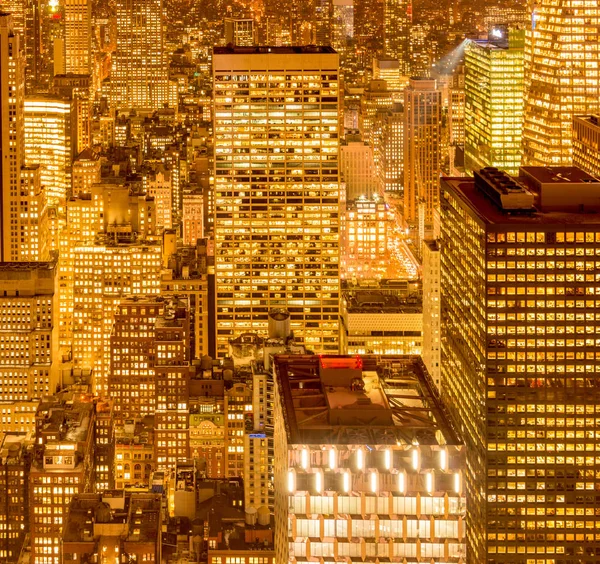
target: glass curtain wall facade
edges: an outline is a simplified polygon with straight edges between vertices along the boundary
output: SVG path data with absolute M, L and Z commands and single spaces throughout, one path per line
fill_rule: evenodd
M 517 175 L 521 160 L 521 136 L 523 116 L 524 44 L 524 31 L 511 30 L 507 47 L 502 47 L 490 41 L 468 41 L 465 50 L 465 169 L 467 174 L 487 166 L 492 166 Z
M 598 28 L 600 24 L 600 7 L 597 1 L 575 0 L 542 0 L 536 2 L 530 1 L 531 25 L 527 27 L 525 50 L 526 89 L 523 136 L 523 164 L 537 166 L 553 166 L 570 165 L 572 161 L 572 124 L 574 115 L 596 113 L 600 107 L 600 44 L 598 40 Z

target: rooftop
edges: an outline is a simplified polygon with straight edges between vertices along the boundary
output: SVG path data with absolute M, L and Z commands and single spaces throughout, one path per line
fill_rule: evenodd
M 115 427 L 115 444 L 122 446 L 134 445 L 147 446 L 152 446 L 154 437 L 154 416 L 146 416 L 141 420 L 125 420 L 123 427 Z
M 52 444 L 63 442 L 86 442 L 90 429 L 90 423 L 93 417 L 94 406 L 91 400 L 91 396 L 66 391 L 41 402 L 36 413 L 36 420 L 40 421 L 38 431 L 58 438 L 51 440 Z M 50 442 L 46 447 L 51 447 Z
M 2 437 L 0 439 L 0 464 L 18 464 L 22 462 L 25 454 L 27 444 L 27 435 L 24 433 L 7 433 Z
M 600 191 L 600 180 L 592 176 L 578 167 L 573 166 L 561 167 L 543 167 L 525 166 L 520 169 L 521 173 L 525 173 L 526 177 L 530 177 L 534 180 L 543 184 L 585 183 L 594 183 L 598 185 Z
M 0 272 L 25 271 L 40 271 L 51 270 L 55 269 L 56 265 L 56 261 L 48 261 L 46 262 L 0 262 Z
M 307 46 L 239 46 L 214 47 L 213 55 L 244 54 L 308 54 L 335 54 L 336 52 L 332 47 L 328 46 L 307 45 Z
M 519 177 L 519 181 L 526 185 L 531 191 L 536 192 L 536 199 L 530 211 L 512 213 L 503 210 L 477 188 L 473 178 L 443 178 L 443 188 L 448 189 L 473 210 L 483 223 L 495 225 L 521 225 L 534 227 L 544 225 L 591 225 L 600 223 L 600 184 L 585 181 L 587 175 L 582 171 L 565 174 L 569 169 L 560 169 L 562 176 L 555 180 L 556 175 L 542 167 L 525 167 L 525 171 L 529 171 L 534 174 L 527 178 Z M 540 197 L 545 191 L 552 192 L 553 186 L 558 189 L 563 200 L 563 208 L 542 209 L 539 204 Z M 575 189 L 581 188 L 581 182 L 586 183 L 586 188 L 588 192 L 592 191 L 598 193 L 598 204 L 593 206 L 590 202 L 577 208 Z M 573 190 L 566 192 L 564 186 L 573 183 Z M 572 205 L 566 210 L 565 198 Z M 536 179 L 543 184 L 536 187 Z M 574 180 L 579 177 L 583 180 Z
M 74 497 L 70 505 L 68 517 L 63 530 L 63 542 L 95 542 L 100 537 L 119 537 L 131 542 L 155 542 L 160 532 L 160 522 L 161 500 L 160 496 L 149 494 L 128 494 L 120 490 L 101 494 L 81 494 Z
M 401 298 L 397 295 L 377 290 L 365 289 L 344 292 L 344 297 L 346 301 L 348 313 L 356 314 L 361 313 L 401 313 L 406 314 L 422 312 L 422 301 L 419 296 L 412 295 L 405 298 Z
M 275 373 L 281 396 L 288 444 L 412 444 L 415 440 L 424 445 L 447 444 L 460 444 L 458 437 L 449 423 L 435 387 L 420 357 L 396 356 L 337 356 L 279 355 L 275 358 Z
M 595 126 L 596 128 L 600 127 L 600 114 L 595 114 L 591 115 L 584 115 L 576 116 L 574 117 L 575 121 L 581 121 L 586 122 L 591 125 Z

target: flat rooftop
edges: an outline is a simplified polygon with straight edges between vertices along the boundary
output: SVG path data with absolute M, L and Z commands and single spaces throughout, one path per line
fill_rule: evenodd
M 224 55 L 241 54 L 245 55 L 252 54 L 335 54 L 336 52 L 331 46 L 325 46 L 310 45 L 306 46 L 241 46 L 219 47 L 214 47 L 213 51 L 214 55 Z
M 560 167 L 544 167 L 524 166 L 520 169 L 535 180 L 543 184 L 585 183 L 597 183 L 600 191 L 600 180 L 592 176 L 583 170 L 576 166 Z M 524 181 L 522 175 L 519 180 Z
M 595 211 L 587 207 L 582 211 L 562 211 L 556 210 L 542 211 L 535 206 L 531 212 L 519 213 L 505 212 L 484 195 L 476 186 L 474 178 L 455 177 L 455 178 L 442 178 L 442 188 L 449 189 L 461 200 L 478 215 L 483 223 L 501 226 L 514 225 L 520 225 L 533 227 L 548 225 L 589 225 L 600 224 L 600 211 Z M 598 184 L 598 191 L 600 197 L 600 184 Z M 523 181 L 523 177 L 518 180 Z
M 448 444 L 457 445 L 461 443 L 446 414 L 435 387 L 420 357 L 396 356 L 380 356 L 276 355 L 275 360 L 275 373 L 282 399 L 288 444 L 411 444 L 415 441 L 424 445 Z
M 56 261 L 47 261 L 45 262 L 0 262 L 0 272 L 27 271 L 32 271 L 51 270 L 55 269 L 56 265 Z
M 343 292 L 347 305 L 347 309 L 348 313 L 356 314 L 363 313 L 387 313 L 410 314 L 422 312 L 422 300 L 416 296 L 411 296 L 402 298 L 395 294 L 386 293 L 376 289 L 364 289 Z

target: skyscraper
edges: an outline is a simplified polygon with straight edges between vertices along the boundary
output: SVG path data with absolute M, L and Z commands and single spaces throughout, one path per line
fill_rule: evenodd
M 331 45 L 331 27 L 332 5 L 330 0 L 315 0 L 315 7 L 314 19 L 315 31 L 315 44 L 324 46 Z
M 73 101 L 50 95 L 26 96 L 24 108 L 25 162 L 30 165 L 40 164 L 41 183 L 46 189 L 46 194 L 51 205 L 65 204 L 67 198 L 71 193 L 71 172 L 74 155 L 74 144 Z
M 21 233 L 19 204 L 21 171 L 24 155 L 24 120 L 23 116 L 24 98 L 24 83 L 25 61 L 24 54 L 20 46 L 20 38 L 13 30 L 12 15 L 0 12 L 0 130 L 2 134 L 0 138 L 0 199 L 1 209 L 0 214 L 1 240 L 0 259 L 4 261 L 19 260 L 19 246 Z
M 430 78 L 411 78 L 408 86 L 405 91 L 404 120 L 404 216 L 409 223 L 420 225 L 421 230 L 429 230 L 433 222 L 433 209 L 439 202 L 439 178 L 441 162 L 441 150 L 442 92 L 437 86 L 436 81 Z
M 269 311 L 274 308 L 287 308 L 291 315 L 291 329 L 311 348 L 318 351 L 337 351 L 339 303 L 339 209 L 338 130 L 339 124 L 338 57 L 330 47 L 264 48 L 215 48 L 213 59 L 215 110 L 215 256 L 217 307 L 217 355 L 227 354 L 229 339 L 242 332 L 266 330 Z
M 332 7 L 331 38 L 331 46 L 340 54 L 340 68 L 344 75 L 343 78 L 347 78 L 355 61 L 354 40 L 354 4 L 353 0 L 333 0 Z
M 165 60 L 163 43 L 162 0 L 118 0 L 116 4 L 117 24 L 117 39 L 111 78 L 111 103 L 118 108 L 159 109 L 168 101 L 168 66 Z
M 524 65 L 523 60 L 524 32 L 519 30 L 509 30 L 507 39 L 503 28 L 493 28 L 488 41 L 470 40 L 465 47 L 465 169 L 468 175 L 473 171 L 488 166 L 492 166 L 517 175 L 521 160 L 521 138 L 523 111 L 523 93 Z
M 385 56 L 399 60 L 401 75 L 410 75 L 410 32 L 412 20 L 412 0 L 385 0 L 384 5 L 384 34 Z
M 600 7 L 597 2 L 581 2 L 574 0 L 541 0 L 534 4 L 531 25 L 527 30 L 525 49 L 526 89 L 523 135 L 523 163 L 529 165 L 570 165 L 572 161 L 572 123 L 574 115 L 585 115 L 597 112 L 600 107 L 600 44 L 598 40 L 598 27 L 600 23 Z
M 599 561 L 597 555 L 600 500 L 598 496 L 598 413 L 600 402 L 596 374 L 600 372 L 597 277 L 599 264 L 593 260 L 600 250 L 600 227 L 597 198 L 600 182 L 574 167 L 524 167 L 518 184 L 494 168 L 484 169 L 474 179 L 456 178 L 443 180 L 441 254 L 442 332 L 441 393 L 467 445 L 467 551 L 469 562 L 496 564 L 527 564 L 531 562 Z
M 91 20 L 91 0 L 65 0 L 65 37 L 64 41 L 65 47 L 65 69 L 66 73 L 80 74 L 90 74 L 92 69 L 91 60 L 92 55 L 91 46 L 92 29 Z
M 250 18 L 226 18 L 224 23 L 225 33 L 225 40 L 226 44 L 231 44 L 237 46 L 251 46 L 255 44 L 255 39 L 254 20 Z

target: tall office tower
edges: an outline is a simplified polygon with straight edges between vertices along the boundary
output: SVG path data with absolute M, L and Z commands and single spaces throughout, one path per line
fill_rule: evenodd
M 385 0 L 356 0 L 355 4 L 354 21 L 355 31 L 354 35 L 357 60 L 357 77 L 363 80 L 368 79 L 369 74 L 368 70 L 372 63 L 373 59 L 384 54 L 385 32 L 385 21 L 384 17 L 385 7 Z
M 423 362 L 406 357 L 277 355 L 275 359 L 275 424 L 284 426 L 275 435 L 275 542 L 276 562 L 306 562 L 324 557 L 348 563 L 358 563 L 370 559 L 376 561 L 465 563 L 465 541 L 463 474 L 465 467 L 465 450 L 445 416 Z
M 29 165 L 40 164 L 41 182 L 45 187 L 49 205 L 64 205 L 71 192 L 71 176 L 72 162 L 74 157 L 72 112 L 73 106 L 71 101 L 48 95 L 26 96 L 24 107 L 25 161 Z
M 513 175 L 518 173 L 521 159 L 521 134 L 523 117 L 524 45 L 524 30 L 509 30 L 507 39 L 502 28 L 496 27 L 491 30 L 487 41 L 479 40 L 468 40 L 465 49 L 465 140 L 464 144 L 465 156 L 465 172 L 468 174 L 490 165 Z
M 399 61 L 401 75 L 410 76 L 410 33 L 412 21 L 412 0 L 384 0 L 384 50 L 386 56 Z
M 241 332 L 266 329 L 268 313 L 272 308 L 287 308 L 291 314 L 291 326 L 297 338 L 316 351 L 336 351 L 339 322 L 339 200 L 338 141 L 339 119 L 338 57 L 330 47 L 249 49 L 215 48 L 213 57 L 215 112 L 215 257 L 217 304 L 217 355 L 227 354 L 228 339 Z M 249 125 L 246 105 L 251 103 L 261 117 Z
M 59 394 L 50 396 L 40 403 L 36 416 L 36 424 L 35 449 L 29 476 L 29 516 L 31 551 L 31 564 L 58 564 L 62 562 L 61 553 L 61 537 L 68 513 L 70 501 L 74 495 L 93 491 L 95 435 L 95 409 L 91 395 L 65 390 Z
M 422 274 L 423 288 L 423 332 L 422 355 L 423 361 L 436 386 L 440 389 L 441 357 L 441 305 L 440 282 L 440 251 L 436 240 L 424 241 L 422 252 L 423 264 Z
M 506 2 L 496 5 L 489 5 L 484 8 L 485 13 L 483 23 L 486 31 L 498 24 L 506 25 L 507 27 L 524 29 L 526 26 L 531 24 L 531 13 L 525 3 L 517 2 Z
M 597 38 L 600 21 L 600 7 L 597 2 L 581 3 L 570 0 L 542 0 L 533 5 L 531 24 L 527 29 L 525 45 L 525 66 L 526 86 L 523 134 L 523 164 L 545 166 L 571 165 L 572 161 L 572 123 L 574 115 L 585 115 L 597 112 L 600 108 L 600 45 Z
M 68 74 L 83 74 L 88 75 L 92 73 L 92 15 L 91 10 L 92 4 L 91 0 L 64 0 L 65 26 L 64 36 L 65 54 L 65 72 Z
M 11 15 L 12 19 L 12 23 L 15 34 L 19 35 L 22 49 L 24 48 L 27 22 L 27 11 L 29 0 L 2 0 L 0 3 L 0 12 Z
M 346 190 L 345 195 L 345 200 L 350 201 L 361 198 L 370 198 L 380 193 L 375 167 L 372 147 L 360 140 L 355 140 L 351 138 L 346 142 L 340 145 L 340 165 L 341 177 L 345 185 Z
M 448 89 L 448 127 L 449 161 L 451 174 L 456 174 L 458 171 L 463 169 L 464 163 L 463 153 L 465 133 L 465 83 L 464 64 L 458 66 L 451 78 Z
M 54 393 L 59 383 L 57 325 L 58 307 L 56 295 L 57 289 L 57 268 L 55 262 L 40 262 L 36 263 L 0 263 L 0 313 L 5 320 L 0 330 L 0 400 L 6 401 L 31 399 Z
M 71 100 L 73 104 L 72 113 L 73 143 L 75 155 L 92 146 L 91 120 L 92 116 L 92 77 L 88 74 L 62 74 L 53 76 L 53 80 L 51 92 L 63 98 Z
M 116 0 L 117 34 L 116 46 L 111 74 L 111 102 L 114 107 L 126 109 L 161 109 L 168 100 L 168 67 L 166 63 L 163 43 L 162 0 Z
M 376 147 L 379 181 L 383 191 L 396 192 L 402 191 L 404 186 L 404 110 L 401 104 L 394 104 L 393 108 L 379 114 L 382 121 L 382 129 L 381 140 Z
M 410 31 L 410 76 L 417 77 L 427 77 L 431 75 L 433 62 L 437 60 L 436 46 L 435 42 L 432 42 L 430 36 L 431 27 L 428 23 L 411 24 Z
M 79 245 L 92 242 L 100 228 L 100 221 L 98 217 L 100 210 L 94 206 L 90 195 L 75 196 L 66 202 L 66 225 L 59 238 L 59 282 L 61 289 L 59 297 L 60 304 L 59 323 L 59 336 L 61 351 L 68 355 L 73 344 L 74 304 L 74 249 Z
M 91 194 L 91 189 L 94 184 L 100 183 L 101 177 L 101 163 L 97 154 L 90 149 L 85 149 L 74 159 L 72 167 L 72 177 L 71 196 L 76 197 L 82 194 Z
M 154 330 L 155 335 L 153 347 L 154 352 L 155 392 L 155 460 L 158 468 L 175 468 L 177 460 L 189 459 L 189 405 L 191 366 L 190 362 L 191 354 L 189 346 L 190 330 L 190 311 L 188 301 L 178 298 L 170 298 L 164 305 L 163 311 L 157 318 Z
M 145 241 L 133 243 L 113 244 L 108 237 L 93 244 L 77 246 L 73 249 L 74 264 L 73 273 L 74 285 L 73 356 L 76 367 L 94 370 L 94 391 L 100 395 L 105 395 L 108 388 L 107 381 L 110 363 L 110 337 L 116 308 L 122 297 L 130 294 L 137 295 L 158 294 L 160 285 L 161 252 L 160 245 Z M 115 405 L 115 417 L 117 413 Z
M 327 46 L 331 45 L 331 25 L 332 7 L 331 0 L 315 0 L 314 5 L 314 11 L 315 43 L 318 45 Z
M 590 116 L 575 116 L 573 124 L 573 164 L 588 173 L 600 179 L 600 115 L 592 115 Z
M 467 536 L 469 561 L 498 564 L 579 560 L 595 562 L 599 502 L 595 493 L 600 486 L 596 463 L 598 422 L 595 416 L 599 402 L 595 373 L 600 372 L 594 335 L 598 332 L 596 278 L 597 266 L 593 259 L 600 247 L 597 194 L 600 182 L 574 167 L 523 167 L 517 184 L 495 168 L 483 169 L 474 179 L 447 179 L 443 180 L 441 253 L 442 335 L 441 393 L 467 445 Z
M 28 527 L 29 484 L 26 478 L 29 472 L 31 462 L 27 447 L 31 440 L 27 439 L 25 434 L 12 434 L 4 431 L 0 440 L 0 482 L 2 486 L 0 490 L 0 558 L 3 563 L 15 563 L 19 561 L 26 536 Z
M 433 223 L 433 210 L 439 203 L 439 178 L 441 161 L 442 113 L 442 91 L 438 88 L 435 80 L 427 78 L 411 78 L 405 91 L 404 118 L 404 219 L 412 225 L 418 224 L 421 230 L 428 231 Z
M 24 155 L 23 111 L 24 99 L 24 70 L 25 63 L 24 54 L 20 46 L 20 37 L 14 33 L 12 15 L 0 12 L 0 126 L 2 133 L 0 140 L 0 181 L 2 210 L 0 214 L 1 237 L 2 241 L 0 257 L 2 261 L 19 260 L 19 249 L 21 232 L 19 206 L 21 171 Z
M 32 23 L 33 51 L 30 55 L 33 59 L 34 78 L 31 88 L 34 92 L 41 93 L 49 92 L 54 74 L 65 74 L 64 45 L 64 4 L 55 0 L 33 0 Z M 30 70 L 29 44 L 27 45 L 28 53 L 28 75 Z M 28 92 L 30 86 L 28 82 Z
M 372 65 L 373 80 L 383 80 L 386 82 L 388 91 L 390 91 L 394 102 L 400 102 L 402 99 L 402 93 L 408 82 L 408 77 L 404 76 L 400 74 L 400 64 L 397 59 L 381 58 L 373 58 Z
M 331 27 L 331 46 L 338 52 L 340 59 L 340 71 L 342 78 L 345 82 L 352 80 L 356 65 L 356 60 L 354 44 L 354 0 L 333 0 L 332 4 Z
M 386 81 L 382 80 L 372 80 L 365 89 L 363 94 L 360 99 L 359 129 L 365 142 L 373 146 L 372 136 L 377 125 L 376 113 L 392 108 L 394 103 L 394 98 L 393 94 L 388 88 Z
M 246 47 L 255 45 L 256 41 L 255 39 L 254 20 L 250 18 L 226 18 L 224 23 L 225 39 L 225 43 L 237 46 Z
M 390 221 L 391 217 L 386 203 L 376 194 L 368 198 L 364 196 L 346 202 L 342 233 L 342 277 L 346 279 L 353 278 L 380 278 L 385 275 L 390 262 L 388 246 L 391 225 Z

